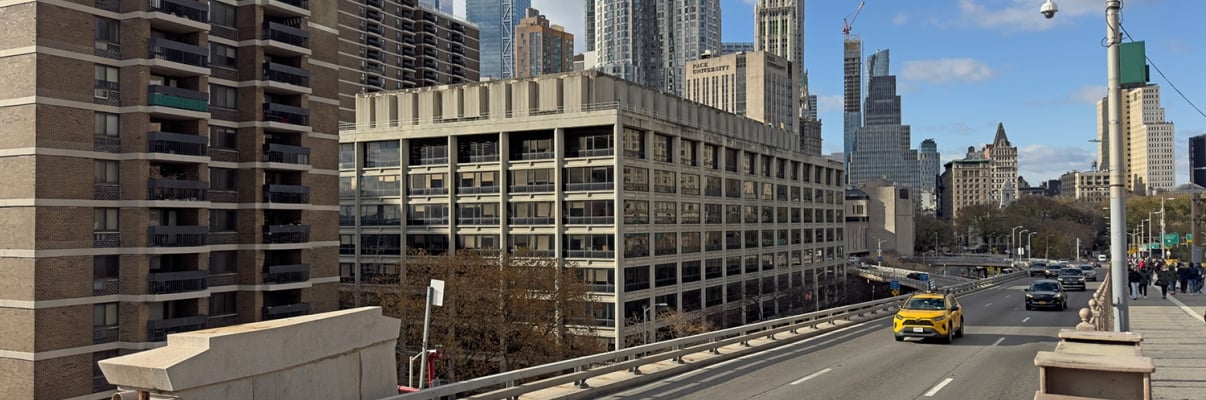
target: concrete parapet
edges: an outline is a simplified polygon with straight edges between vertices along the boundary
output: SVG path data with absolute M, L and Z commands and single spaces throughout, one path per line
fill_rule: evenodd
M 394 352 L 400 324 L 399 320 L 383 316 L 380 307 L 360 308 L 169 335 L 165 347 L 104 360 L 99 363 L 107 380 L 124 391 L 136 391 L 147 398 L 196 399 L 226 398 L 252 399 L 319 398 L 377 399 L 397 394 L 396 368 Z
M 1040 384 L 1034 400 L 1115 399 L 1151 399 L 1151 375 L 1156 369 L 1152 359 L 1141 355 L 1142 336 L 1128 332 L 1078 331 L 1065 329 L 1058 334 L 1061 340 L 1054 352 L 1039 351 L 1033 363 L 1040 368 Z

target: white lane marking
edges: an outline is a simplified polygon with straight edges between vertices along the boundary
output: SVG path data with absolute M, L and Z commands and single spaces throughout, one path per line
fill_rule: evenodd
M 1025 318 L 1020 322 L 1024 323 L 1028 321 L 1031 317 L 1027 317 Z
M 1002 337 L 998 339 L 992 346 L 997 346 L 1005 340 L 1005 337 Z
M 952 381 L 953 381 L 953 378 L 947 378 L 941 382 L 924 394 L 925 397 L 932 397 L 939 391 Z
M 1169 296 L 1167 299 L 1176 305 L 1183 311 L 1190 316 L 1196 321 L 1202 322 L 1204 320 L 1198 317 L 1198 314 L 1191 308 L 1182 302 L 1178 300 L 1173 296 Z
M 987 303 L 986 302 L 985 307 L 991 306 L 993 304 L 991 303 Z
M 833 369 L 830 368 L 826 368 L 809 375 L 799 379 L 790 383 L 791 385 L 795 385 L 799 384 L 816 377 L 829 372 Z

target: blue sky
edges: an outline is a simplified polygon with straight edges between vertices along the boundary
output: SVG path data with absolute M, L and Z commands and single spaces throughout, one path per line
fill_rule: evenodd
M 968 146 L 979 147 L 992 140 L 997 122 L 1003 122 L 1013 144 L 1020 149 L 1020 173 L 1033 185 L 1073 169 L 1086 170 L 1096 158 L 1096 113 L 1094 104 L 1106 91 L 1104 0 L 1057 0 L 1061 10 L 1053 20 L 1046 20 L 1037 12 L 1044 0 L 868 0 L 852 31 L 862 37 L 865 57 L 877 49 L 891 49 L 891 73 L 898 76 L 904 123 L 911 125 L 914 146 L 927 137 L 936 139 L 944 160 L 962 156 Z M 1206 26 L 1199 21 L 1206 13 L 1206 0 L 1125 0 L 1122 25 L 1135 40 L 1146 40 L 1148 56 L 1193 103 L 1206 108 L 1206 48 L 1201 39 L 1206 37 Z M 825 153 L 841 150 L 842 122 L 840 99 L 842 92 L 842 19 L 856 10 L 859 0 L 811 0 L 806 3 L 805 63 L 810 72 L 810 88 L 820 97 Z M 1206 118 L 1184 101 L 1153 68 L 1151 81 L 1160 85 L 1167 119 L 1176 124 L 1177 183 L 1188 181 L 1187 137 L 1206 133 Z M 722 0 L 724 41 L 753 41 L 753 0 Z M 532 0 L 532 5 L 577 36 L 576 51 L 582 51 L 583 1 Z

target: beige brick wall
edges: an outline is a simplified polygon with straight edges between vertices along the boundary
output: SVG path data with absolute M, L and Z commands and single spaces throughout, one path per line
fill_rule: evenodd
M 34 399 L 60 399 L 86 395 L 92 393 L 91 387 L 92 367 L 92 353 L 62 357 L 38 361 L 34 363 L 36 393 Z
M 301 301 L 310 304 L 310 314 L 339 310 L 338 299 L 338 283 L 326 283 L 324 284 L 315 284 L 311 288 L 302 290 Z
M 92 296 L 93 262 L 92 256 L 74 256 L 68 257 L 38 258 L 36 264 L 36 295 L 38 300 L 44 300 L 86 297 Z
M 35 226 L 29 222 L 33 221 L 35 216 L 35 209 L 31 207 L 4 207 L 0 209 L 0 229 L 3 229 L 5 236 L 3 241 L 0 241 L 0 247 L 8 249 L 34 249 Z
M 92 318 L 93 306 L 89 304 L 36 310 L 34 325 L 37 336 L 35 343 L 35 349 L 39 352 L 92 345 Z
M 5 308 L 0 307 L 0 343 L 0 349 L 13 351 L 26 352 L 32 352 L 35 346 L 34 333 L 30 328 L 35 326 L 35 314 L 34 310 L 25 309 Z M 0 383 L 4 380 L 0 378 Z
M 95 117 L 92 111 L 79 109 L 45 105 L 39 105 L 37 109 L 37 139 L 39 147 L 64 148 L 74 150 L 93 150 L 95 130 Z M 92 79 L 93 71 L 90 67 L 86 70 L 72 71 L 73 74 L 88 75 L 86 87 L 77 87 L 72 89 L 86 97 L 88 102 L 92 101 L 93 84 Z M 77 175 L 79 170 L 62 170 L 51 176 L 56 177 L 69 172 Z M 88 176 L 90 184 L 92 176 Z M 85 171 L 92 171 L 90 167 Z M 62 142 L 71 142 L 67 144 Z
M 0 136 L 0 149 L 5 149 L 31 147 L 34 145 L 36 138 L 35 131 L 36 117 L 36 105 L 22 105 L 20 106 L 0 107 L 0 126 L 5 126 L 5 134 Z M 1 75 L 6 72 L 0 72 Z
M 34 197 L 35 183 L 35 156 L 14 156 L 12 157 L 0 157 L 0 171 L 4 171 L 6 176 L 3 185 L 0 185 L 0 199 L 31 199 Z M 0 135 L 1 139 L 9 135 Z
M 150 261 L 149 256 L 141 255 L 123 255 L 119 257 L 120 267 L 120 271 L 119 275 L 120 283 L 120 292 L 124 294 L 145 294 L 149 285 L 147 282 Z
M 338 240 L 338 211 L 306 211 L 303 217 L 311 227 L 310 241 L 334 241 Z
M 311 204 L 318 205 L 334 206 L 339 204 L 338 193 L 338 176 L 324 175 L 308 174 L 303 181 L 305 185 L 311 186 L 311 193 L 310 198 Z
M 94 218 L 93 208 L 87 207 L 58 207 L 42 206 L 36 210 L 36 233 L 33 237 L 37 239 L 38 249 L 85 248 L 92 247 L 93 234 L 92 225 Z M 16 223 L 28 225 L 34 219 L 28 215 L 28 219 L 20 220 Z M 6 227 L 12 225 L 6 224 L 0 224 Z M 128 235 L 123 235 L 123 239 Z
M 0 58 L 0 99 L 10 99 L 31 96 L 35 95 L 36 70 L 35 66 L 37 57 L 33 54 L 18 55 Z M 4 18 L 4 8 L 0 8 L 0 19 Z M 4 26 L 4 22 L 0 22 L 0 26 Z
M 30 399 L 34 398 L 34 363 L 29 361 L 0 357 L 0 374 L 3 378 L 0 381 L 0 393 L 4 393 L 8 397 L 16 399 Z
M 0 259 L 0 276 L 5 278 L 0 280 L 0 298 L 7 300 L 12 300 L 31 301 L 35 299 L 34 280 L 35 276 L 34 259 L 25 258 L 4 257 Z M 0 325 L 5 324 L 0 321 Z
M 149 314 L 145 303 L 135 303 L 123 302 L 118 305 L 119 309 L 119 332 L 120 340 L 130 342 L 143 342 L 147 340 L 147 326 L 146 322 Z
M 37 19 L 36 12 L 36 2 L 0 7 L 0 32 L 6 33 L 0 36 L 0 49 L 8 49 L 31 46 L 35 44 L 35 30 L 31 29 Z
M 92 172 L 95 167 L 94 159 L 56 156 L 37 156 L 36 171 L 38 178 L 38 184 L 36 184 L 36 197 L 52 199 L 92 199 L 94 190 L 93 186 L 95 182 Z M 78 219 L 75 226 L 78 230 Z M 91 144 L 91 136 L 87 142 Z M 47 132 L 47 130 L 40 130 L 39 132 Z
M 310 162 L 313 167 L 317 169 L 334 170 L 338 168 L 338 144 L 336 140 L 322 139 L 306 137 L 302 140 L 305 146 L 311 148 Z
M 328 246 L 310 249 L 305 251 L 305 262 L 311 265 L 311 278 L 335 276 L 339 274 L 337 246 Z

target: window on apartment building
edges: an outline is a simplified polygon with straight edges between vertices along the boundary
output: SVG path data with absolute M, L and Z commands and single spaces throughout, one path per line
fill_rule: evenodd
M 94 293 L 99 292 L 105 292 L 109 294 L 116 294 L 115 292 L 111 293 L 106 292 L 107 283 L 119 279 L 119 255 L 93 256 L 93 279 Z
M 644 192 L 649 192 L 649 170 L 645 168 L 625 166 L 623 169 L 624 175 L 623 179 L 625 191 Z
M 209 170 L 210 180 L 210 190 L 236 191 L 238 169 L 218 168 L 211 167 Z
M 99 64 L 94 66 L 94 71 L 95 89 L 108 90 L 120 90 L 119 69 L 115 67 Z
M 654 191 L 657 193 L 665 193 L 672 194 L 677 192 L 677 184 L 676 173 L 672 171 L 667 171 L 655 170 L 654 175 Z
M 210 147 L 215 148 L 232 150 L 237 148 L 237 131 L 235 128 L 215 126 L 210 125 Z
M 218 43 L 210 42 L 211 57 L 210 64 L 214 66 L 224 67 L 234 69 L 238 67 L 237 62 L 237 49 L 233 47 Z
M 719 169 L 720 156 L 719 149 L 716 145 L 704 143 L 703 147 L 702 162 L 704 167 L 715 170 Z
M 641 200 L 624 200 L 623 206 L 624 218 L 624 224 L 649 224 L 649 202 Z
M 114 302 L 110 303 L 94 304 L 93 309 L 93 327 L 110 327 L 117 326 L 119 322 L 118 311 L 118 303 Z
M 112 160 L 94 160 L 94 184 L 119 184 L 119 162 Z
M 681 146 L 680 151 L 680 163 L 689 166 L 696 166 L 697 160 L 698 143 L 690 140 L 680 139 Z
M 364 168 L 396 167 L 400 165 L 400 142 L 396 141 L 390 141 L 368 142 L 364 143 Z
M 116 114 L 97 112 L 94 113 L 95 119 L 95 130 L 94 134 L 97 136 L 118 137 L 120 131 L 119 116 Z
M 701 219 L 700 203 L 693 203 L 685 202 L 681 204 L 681 224 L 699 224 Z
M 667 135 L 653 134 L 653 161 L 665 162 L 668 163 L 672 162 L 672 144 L 673 138 Z
M 211 84 L 209 87 L 210 106 L 215 107 L 229 109 L 237 109 L 237 89 L 232 87 Z
M 237 231 L 237 214 L 236 210 L 222 210 L 214 209 L 209 212 L 210 219 L 209 224 L 209 228 L 211 232 L 230 232 Z
M 208 300 L 209 306 L 209 316 L 237 315 L 236 301 L 237 299 L 237 292 L 226 292 L 224 293 L 215 293 L 211 294 Z
M 458 173 L 459 182 L 458 185 L 458 190 L 465 193 L 480 192 L 484 192 L 488 190 L 473 190 L 476 189 L 483 189 L 492 188 L 497 192 L 498 184 L 498 171 L 480 171 L 478 172 L 466 172 Z
M 95 17 L 95 40 L 98 44 L 98 50 L 101 43 L 120 43 L 120 22 L 113 19 L 102 17 Z
M 119 230 L 119 208 L 96 208 L 94 211 L 94 232 L 115 232 Z
M 659 201 L 654 203 L 654 224 L 677 224 L 677 202 L 667 202 Z
M 623 135 L 623 145 L 625 157 L 640 159 L 645 159 L 644 140 L 644 132 L 635 129 L 625 128 Z
M 237 8 L 233 5 L 228 4 L 216 1 L 209 1 L 210 9 L 210 22 L 213 24 L 232 28 L 236 27 L 237 13 Z

